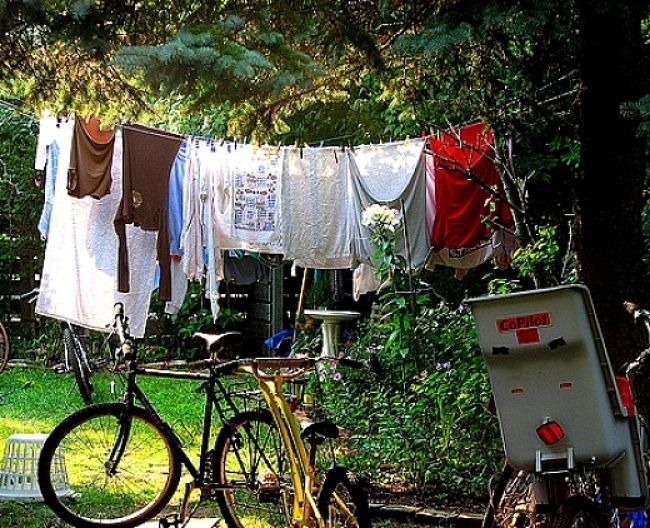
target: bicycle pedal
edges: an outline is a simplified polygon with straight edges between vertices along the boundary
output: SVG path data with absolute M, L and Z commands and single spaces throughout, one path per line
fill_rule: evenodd
M 159 518 L 159 528 L 181 528 L 182 525 L 178 514 L 172 514 L 165 517 Z

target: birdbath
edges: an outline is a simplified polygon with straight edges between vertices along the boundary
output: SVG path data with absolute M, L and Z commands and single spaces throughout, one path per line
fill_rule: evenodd
M 341 322 L 353 320 L 360 316 L 359 312 L 352 311 L 332 310 L 312 310 L 308 309 L 304 311 L 305 315 L 322 321 L 321 329 L 322 327 L 323 344 L 321 353 L 321 357 L 336 357 L 337 343 L 341 334 Z

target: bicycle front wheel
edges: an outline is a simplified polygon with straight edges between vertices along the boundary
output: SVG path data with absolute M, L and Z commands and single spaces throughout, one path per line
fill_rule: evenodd
M 276 528 L 290 525 L 291 510 L 293 503 L 292 483 L 289 464 L 284 454 L 281 437 L 269 411 L 248 411 L 237 414 L 223 426 L 216 440 L 213 463 L 216 473 L 217 492 L 216 497 L 225 522 L 229 528 Z
M 67 325 L 63 330 L 63 340 L 68 363 L 73 372 L 80 393 L 83 400 L 86 405 L 92 404 L 92 385 L 90 379 L 91 372 L 85 351 L 81 350 L 81 343 L 73 334 L 70 328 Z
M 63 520 L 78 528 L 131 528 L 156 515 L 170 500 L 179 482 L 181 468 L 167 437 L 152 421 L 149 414 L 141 408 L 127 409 L 126 405 L 114 403 L 91 406 L 71 415 L 55 428 L 45 442 L 40 458 L 38 472 L 40 488 L 46 503 Z
M 0 321 L 0 373 L 6 369 L 10 355 L 10 348 L 9 337 L 4 325 Z
M 330 470 L 327 474 L 318 497 L 318 507 L 326 528 L 370 528 L 371 524 L 367 496 L 364 490 L 356 483 L 351 481 L 346 468 L 339 466 Z

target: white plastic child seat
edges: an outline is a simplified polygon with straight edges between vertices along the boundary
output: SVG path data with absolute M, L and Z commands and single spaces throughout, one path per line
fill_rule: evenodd
M 42 501 L 43 499 L 38 483 L 38 462 L 42 447 L 47 437 L 47 434 L 14 434 L 9 437 L 5 446 L 4 456 L 0 468 L 0 500 L 31 501 Z M 74 494 L 69 487 L 63 455 L 57 450 L 54 460 L 54 486 L 58 496 L 68 496 Z

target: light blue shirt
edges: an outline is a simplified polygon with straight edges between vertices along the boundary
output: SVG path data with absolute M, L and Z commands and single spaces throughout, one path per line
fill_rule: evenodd
M 55 188 L 57 176 L 59 155 L 59 148 L 57 142 L 55 141 L 49 145 L 48 151 L 45 184 L 45 199 L 40 219 L 38 223 L 38 229 L 41 235 L 42 240 L 46 240 L 49 232 L 50 221 L 54 200 Z

